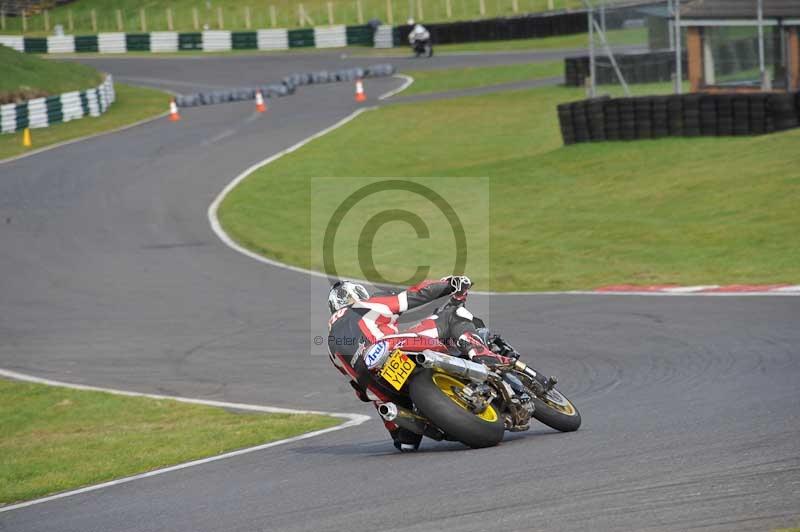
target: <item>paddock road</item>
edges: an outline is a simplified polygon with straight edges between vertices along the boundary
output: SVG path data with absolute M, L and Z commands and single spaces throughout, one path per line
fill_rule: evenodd
M 566 49 L 562 50 L 518 51 L 487 53 L 452 53 L 417 59 L 409 56 L 353 55 L 334 50 L 316 52 L 272 53 L 231 56 L 227 55 L 147 57 L 137 56 L 119 57 L 97 56 L 74 59 L 101 70 L 114 73 L 117 81 L 146 85 L 182 92 L 253 86 L 259 83 L 279 81 L 283 76 L 298 72 L 329 71 L 354 66 L 366 66 L 378 63 L 391 63 L 401 71 L 521 64 L 536 62 L 561 60 L 566 57 L 585 54 L 585 50 Z M 631 51 L 640 50 L 638 46 L 616 46 L 615 51 Z
M 491 321 L 540 369 L 560 376 L 561 388 L 580 407 L 585 423 L 577 433 L 559 434 L 542 426 L 511 436 L 497 448 L 473 451 L 452 443 L 425 442 L 419 454 L 397 455 L 378 419 L 361 427 L 0 514 L 0 531 L 51 531 L 451 530 L 768 530 L 800 523 L 800 297 L 660 297 L 597 295 L 500 295 L 473 298 L 476 307 L 491 307 Z M 245 168 L 342 119 L 356 109 L 350 83 L 300 88 L 294 96 L 274 100 L 267 115 L 254 115 L 251 102 L 186 109 L 179 124 L 161 120 L 0 165 L 0 367 L 68 382 L 228 401 L 368 413 L 372 408 L 359 402 L 312 339 L 326 330 L 319 317 L 326 295 L 305 275 L 256 262 L 224 246 L 208 225 L 207 208 L 224 186 Z M 374 58 L 341 59 L 329 54 L 269 55 L 270 66 L 259 71 L 261 56 L 166 59 L 101 59 L 86 61 L 125 79 L 182 92 L 197 84 L 223 87 L 278 80 L 284 73 L 375 62 Z M 369 80 L 370 99 L 399 85 L 397 79 Z M 482 55 L 433 58 L 441 65 L 488 61 Z

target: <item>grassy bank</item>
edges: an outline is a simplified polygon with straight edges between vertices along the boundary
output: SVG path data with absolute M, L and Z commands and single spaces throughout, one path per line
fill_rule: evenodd
M 548 0 L 516 0 L 517 13 L 511 0 L 501 1 L 486 0 L 482 14 L 479 2 L 469 2 L 461 0 L 425 0 L 421 14 L 418 6 L 400 2 L 388 3 L 384 0 L 360 0 L 361 18 L 356 1 L 350 0 L 273 0 L 245 3 L 234 0 L 217 0 L 212 3 L 199 0 L 172 0 L 165 2 L 142 2 L 138 0 L 118 0 L 112 3 L 105 0 L 81 0 L 49 10 L 47 17 L 38 12 L 27 18 L 27 34 L 49 34 L 58 23 L 71 33 L 95 33 L 99 31 L 161 31 L 170 29 L 169 20 L 171 15 L 173 29 L 180 31 L 196 31 L 206 26 L 211 29 L 245 30 L 249 28 L 267 28 L 275 26 L 285 28 L 334 24 L 362 24 L 371 19 L 386 21 L 393 20 L 395 24 L 404 23 L 410 15 L 427 22 L 438 22 L 476 19 L 546 11 L 548 7 Z M 4 32 L 19 33 L 23 31 L 22 17 L 6 17 Z M 553 9 L 582 8 L 580 0 L 553 0 Z M 301 3 L 307 16 L 306 20 L 300 20 L 299 11 Z M 195 24 L 193 8 L 197 11 L 198 28 Z
M 491 272 L 478 277 L 481 288 L 499 290 L 554 290 L 588 288 L 620 282 L 685 284 L 799 282 L 800 247 L 794 239 L 800 220 L 794 200 L 800 193 L 799 154 L 795 148 L 800 138 L 800 130 L 753 138 L 706 138 L 588 144 L 562 147 L 555 108 L 557 103 L 583 98 L 583 90 L 555 87 L 385 108 L 363 115 L 353 122 L 258 171 L 232 192 L 222 204 L 219 217 L 230 235 L 245 246 L 281 261 L 317 269 L 323 266 L 312 248 L 311 206 L 311 178 L 319 176 L 453 177 L 486 176 L 490 179 L 490 226 Z M 380 272 L 401 274 L 404 261 L 377 246 Z M 405 252 L 420 247 L 418 235 L 402 230 L 387 246 Z M 340 275 L 363 276 L 356 257 L 337 264 Z M 453 257 L 443 253 L 433 259 L 434 270 L 450 271 Z M 338 236 L 337 246 L 355 245 L 358 227 Z
M 98 86 L 102 81 L 102 76 L 93 68 L 75 63 L 67 63 L 44 60 L 34 55 L 20 53 L 0 44 L 0 64 L 4 73 L 0 77 L 0 103 L 11 103 L 16 100 L 23 101 L 28 99 L 85 89 Z
M 87 117 L 65 123 L 58 123 L 45 128 L 31 130 L 33 148 L 25 148 L 22 144 L 23 131 L 0 135 L 0 160 L 50 145 L 114 129 L 159 115 L 166 111 L 169 99 L 167 94 L 157 90 L 131 87 L 115 82 L 117 98 L 108 111 L 99 117 Z M 3 68 L 3 74 L 0 78 L 0 101 L 19 101 L 97 87 L 102 81 L 102 75 L 93 68 L 76 63 L 46 60 L 34 55 L 20 53 L 0 45 L 0 64 Z
M 26 500 L 192 460 L 288 437 L 338 424 L 340 420 L 322 416 L 242 413 L 166 400 L 155 400 L 0 380 L 0 479 L 0 504 Z

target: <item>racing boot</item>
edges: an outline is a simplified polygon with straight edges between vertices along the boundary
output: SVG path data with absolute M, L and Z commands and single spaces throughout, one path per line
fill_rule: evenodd
M 397 429 L 389 431 L 391 436 L 392 436 L 394 447 L 401 452 L 413 452 L 418 450 L 422 439 L 422 435 L 419 435 L 405 429 L 398 427 Z

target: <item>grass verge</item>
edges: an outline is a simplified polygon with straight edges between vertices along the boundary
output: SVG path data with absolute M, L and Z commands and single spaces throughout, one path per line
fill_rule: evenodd
M 504 41 L 490 41 L 441 45 L 435 46 L 435 53 L 462 52 L 487 52 L 551 50 L 562 49 L 581 49 L 585 52 L 588 46 L 588 34 L 575 34 L 542 38 L 508 40 Z M 647 29 L 639 28 L 619 30 L 609 30 L 606 35 L 610 46 L 640 45 L 647 46 Z
M 238 0 L 217 0 L 213 3 L 200 0 L 171 0 L 167 2 L 143 2 L 139 0 L 80 0 L 50 10 L 46 19 L 42 14 L 34 14 L 26 20 L 26 35 L 42 35 L 51 33 L 54 26 L 59 23 L 69 32 L 79 34 L 101 31 L 162 31 L 174 28 L 178 31 L 197 31 L 202 28 L 240 31 L 272 27 L 289 28 L 341 24 L 356 25 L 372 19 L 389 20 L 387 6 L 391 6 L 394 23 L 403 23 L 409 15 L 408 6 L 398 2 L 388 4 L 383 0 L 361 0 L 360 10 L 352 0 L 270 0 L 251 3 L 248 8 Z M 426 0 L 423 14 L 416 12 L 416 18 L 431 22 L 466 20 L 546 11 L 549 3 L 545 0 L 518 0 L 515 4 L 519 13 L 515 13 L 511 2 L 485 2 L 483 14 L 477 2 L 452 2 L 449 15 L 446 0 Z M 5 31 L 18 34 L 23 30 L 21 17 L 6 17 Z M 582 7 L 579 0 L 555 0 L 553 7 L 558 9 Z M 302 24 L 298 15 L 300 4 L 309 18 Z M 195 26 L 195 9 L 199 28 Z M 141 27 L 143 16 L 147 25 Z
M 489 67 L 471 67 L 456 69 L 417 71 L 408 72 L 414 79 L 414 83 L 401 94 L 405 95 L 422 94 L 477 87 L 497 85 L 506 83 L 559 76 L 563 71 L 563 62 L 553 61 L 552 62 L 536 63 L 520 65 L 505 65 Z
M 587 289 L 620 282 L 697 284 L 800 282 L 800 246 L 795 238 L 800 219 L 795 200 L 800 194 L 800 153 L 795 148 L 800 139 L 800 130 L 759 137 L 735 138 L 677 138 L 652 141 L 595 143 L 563 147 L 557 125 L 556 103 L 583 98 L 583 89 L 553 87 L 383 108 L 359 119 L 256 172 L 229 194 L 219 209 L 220 220 L 231 236 L 243 245 L 280 261 L 321 270 L 321 265 L 311 251 L 310 178 L 320 176 L 448 177 L 487 176 L 491 182 L 490 232 L 491 272 L 477 279 L 482 290 L 546 290 Z M 409 250 L 418 250 L 422 242 L 413 231 L 399 231 L 375 248 L 376 266 L 386 277 L 403 278 Z M 363 277 L 355 252 L 352 259 L 336 265 L 341 275 Z M 431 261 L 433 273 L 451 271 L 452 257 L 441 253 Z M 356 245 L 358 228 L 338 236 L 337 246 Z
M 414 71 L 406 72 L 414 79 L 414 83 L 402 92 L 402 96 L 417 94 L 436 93 L 469 88 L 486 87 L 515 82 L 558 77 L 563 74 L 563 61 L 546 62 L 485 67 L 469 67 L 457 69 Z M 631 96 L 662 94 L 672 94 L 673 86 L 668 83 L 651 83 L 649 84 L 630 84 L 629 89 Z M 597 95 L 625 96 L 622 86 L 618 85 L 597 86 Z M 684 91 L 688 91 L 689 86 L 688 82 L 683 82 Z
M 529 52 L 555 50 L 575 50 L 576 54 L 583 53 L 588 53 L 588 33 L 538 38 L 451 44 L 443 44 L 435 45 L 434 50 L 435 55 L 445 55 L 451 53 Z M 639 28 L 620 30 L 611 30 L 607 32 L 610 46 L 647 45 L 647 35 L 646 30 Z M 409 46 L 405 45 L 389 49 L 379 49 L 359 47 L 350 47 L 350 55 L 370 55 L 408 57 L 413 55 Z
M 231 412 L 218 408 L 187 404 L 174 401 L 119 396 L 101 392 L 80 391 L 42 385 L 0 380 L 0 418 L 3 428 L 0 434 L 0 505 L 22 501 L 184 462 L 281 439 L 340 424 L 341 420 L 323 416 Z
M 120 128 L 126 125 L 159 115 L 167 110 L 169 97 L 166 93 L 153 89 L 136 87 L 115 83 L 117 99 L 111 106 L 108 111 L 99 117 L 87 117 L 65 123 L 60 123 L 44 128 L 31 130 L 33 148 L 22 147 L 22 131 L 11 134 L 0 135 L 0 160 L 22 154 L 33 149 L 37 149 L 58 143 Z

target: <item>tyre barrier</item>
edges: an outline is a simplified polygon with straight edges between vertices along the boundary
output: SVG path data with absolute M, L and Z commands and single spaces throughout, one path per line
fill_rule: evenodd
M 98 87 L 83 91 L 74 91 L 52 96 L 33 99 L 23 102 L 0 105 L 0 134 L 11 133 L 28 128 L 42 128 L 60 122 L 66 122 L 88 116 L 97 117 L 106 111 L 115 100 L 115 93 L 112 75 L 107 75 L 103 83 Z
M 535 13 L 516 16 L 454 22 L 425 24 L 430 33 L 433 45 L 503 40 L 538 38 L 584 33 L 588 32 L 588 17 L 585 9 L 555 12 Z M 606 29 L 618 29 L 623 28 L 627 19 L 635 13 L 629 7 L 608 8 L 605 12 Z M 393 27 L 393 46 L 408 46 L 407 37 L 411 30 L 409 24 Z M 376 35 L 376 47 L 389 47 L 381 35 Z M 645 5 L 653 2 L 642 1 L 633 3 Z
M 627 83 L 649 83 L 670 81 L 675 69 L 675 53 L 666 49 L 649 52 L 640 52 L 617 54 L 614 57 Z M 715 45 L 712 54 L 715 59 L 715 67 L 719 75 L 726 75 L 758 68 L 758 40 L 751 38 L 728 41 Z M 590 73 L 590 60 L 588 55 L 565 58 L 565 85 L 570 86 L 583 86 Z M 617 84 L 618 80 L 612 64 L 606 55 L 599 53 L 596 57 L 596 84 Z M 688 79 L 687 67 L 688 67 L 687 55 L 684 51 L 682 55 L 682 79 Z
M 649 139 L 667 137 L 732 136 L 748 136 L 765 134 L 800 127 L 800 92 L 770 93 L 738 94 L 733 93 L 705 94 L 697 93 L 678 95 L 619 98 L 602 97 L 557 105 L 557 110 L 562 138 L 565 145 L 586 142 Z
M 588 32 L 588 18 L 585 11 L 574 11 L 566 13 L 537 14 L 512 17 L 445 23 L 425 24 L 431 35 L 433 45 L 502 40 L 537 38 Z M 408 25 L 401 25 L 393 28 L 393 46 L 408 46 L 408 36 L 412 28 Z
M 331 83 L 344 81 L 352 82 L 358 79 L 384 77 L 391 76 L 396 72 L 392 64 L 378 64 L 364 68 L 359 67 L 339 70 L 331 72 L 327 71 L 320 71 L 309 73 L 296 73 L 285 77 L 279 82 L 256 87 L 193 93 L 177 96 L 175 102 L 178 107 L 191 107 L 241 101 L 255 100 L 256 91 L 260 90 L 264 98 L 274 98 L 286 96 L 294 93 L 297 87 L 306 85 Z
M 675 52 L 664 50 L 651 52 L 615 54 L 615 59 L 626 82 L 630 84 L 663 82 L 671 81 L 675 68 Z M 564 61 L 565 73 L 565 86 L 583 86 L 590 74 L 590 60 L 589 56 L 566 57 Z M 598 54 L 596 58 L 596 83 L 602 85 L 619 83 L 617 76 L 612 64 L 606 55 Z M 688 79 L 686 53 L 683 53 L 682 74 L 683 79 Z

